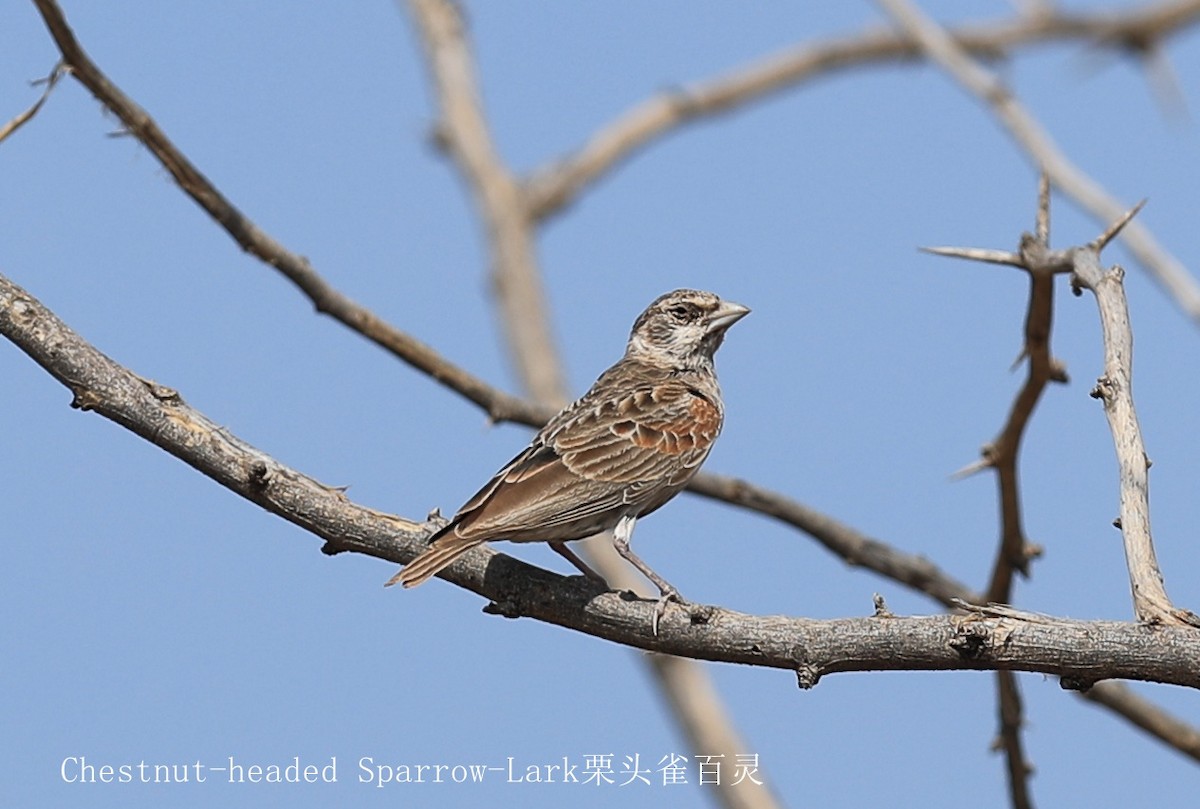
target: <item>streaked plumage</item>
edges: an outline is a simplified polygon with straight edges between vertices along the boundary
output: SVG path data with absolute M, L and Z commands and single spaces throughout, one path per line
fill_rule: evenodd
M 655 300 L 635 322 L 623 359 L 602 374 L 586 395 L 560 412 L 536 435 L 529 447 L 503 468 L 431 540 L 430 546 L 387 583 L 413 587 L 430 578 L 472 547 L 486 541 L 547 542 L 591 577 L 602 580 L 562 543 L 614 530 L 616 549 L 659 587 L 663 599 L 678 598 L 678 592 L 640 561 L 627 546 L 635 520 L 658 509 L 681 490 L 705 460 L 722 427 L 724 412 L 712 359 L 728 327 L 750 311 L 745 307 L 722 301 L 712 293 L 678 289 Z

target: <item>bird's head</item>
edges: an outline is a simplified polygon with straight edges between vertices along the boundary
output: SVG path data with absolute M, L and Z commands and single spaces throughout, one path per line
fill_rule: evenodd
M 725 301 L 713 293 L 687 289 L 679 289 L 659 297 L 635 321 L 625 355 L 656 365 L 682 369 L 711 367 L 714 354 L 721 344 L 728 328 L 751 311 L 748 307 Z

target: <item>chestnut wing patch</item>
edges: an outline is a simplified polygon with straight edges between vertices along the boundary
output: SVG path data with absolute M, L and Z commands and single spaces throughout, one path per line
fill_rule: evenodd
M 718 406 L 695 390 L 679 382 L 666 382 L 641 389 L 617 401 L 606 402 L 579 416 L 572 424 L 554 437 L 554 443 L 567 467 L 584 477 L 624 484 L 659 479 L 676 481 L 681 471 L 695 469 L 707 455 L 721 428 L 722 414 Z

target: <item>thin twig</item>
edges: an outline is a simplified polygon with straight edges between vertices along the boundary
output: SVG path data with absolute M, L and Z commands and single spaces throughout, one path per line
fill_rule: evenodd
M 60 60 L 45 79 L 39 80 L 44 86 L 42 94 L 30 107 L 16 116 L 0 128 L 0 142 L 2 142 L 14 133 L 35 116 L 46 102 L 64 71 L 64 65 Z
M 1136 693 L 1123 682 L 1103 682 L 1080 694 L 1082 698 L 1110 709 L 1147 733 L 1194 760 L 1200 763 L 1200 731 L 1172 716 Z
M 960 258 L 979 262 L 1018 267 L 1023 267 L 1023 261 L 1019 254 L 1008 251 L 979 248 L 967 248 L 946 246 L 920 247 L 923 252 L 946 257 Z
M 1124 544 L 1135 614 L 1142 622 L 1200 626 L 1200 617 L 1188 611 L 1174 607 L 1167 594 L 1152 541 L 1148 497 L 1149 458 L 1146 453 L 1132 395 L 1132 334 L 1120 266 L 1105 270 L 1100 265 L 1099 245 L 1111 237 L 1107 233 L 1089 245 L 1076 251 L 1073 284 L 1093 291 L 1099 309 L 1104 347 L 1104 371 L 1091 395 L 1102 400 L 1117 454 L 1120 484 L 1120 528 Z
M 702 473 L 693 479 L 689 491 L 773 517 L 808 534 L 849 564 L 870 570 L 928 595 L 945 606 L 955 608 L 955 599 L 973 603 L 984 600 L 966 585 L 947 574 L 932 562 L 922 557 L 905 553 L 783 495 L 735 478 L 709 473 Z
M 1016 675 L 1010 671 L 1000 671 L 996 673 L 998 693 L 999 734 L 995 746 L 1004 752 L 1007 769 L 1011 805 L 1016 809 L 1031 809 L 1033 803 L 1029 788 L 1029 779 L 1034 770 L 1025 756 L 1021 730 L 1024 723 L 1022 701 Z
M 1049 252 L 1049 182 L 1043 173 L 1035 234 L 1023 237 L 1019 252 L 1020 266 L 1029 273 L 1030 289 L 1024 332 L 1022 355 L 1028 360 L 1028 376 L 1011 407 L 1008 418 L 998 437 L 985 448 L 983 456 L 996 472 L 1000 508 L 1001 538 L 987 591 L 988 602 L 1010 601 L 1015 572 L 1028 576 L 1028 564 L 1035 552 L 1027 540 L 1022 522 L 1018 465 L 1020 445 L 1028 422 L 1051 376 L 1052 362 L 1049 345 L 1053 313 L 1054 271 L 1038 261 Z M 988 99 L 999 92 L 1000 83 L 975 64 L 942 28 L 905 0 L 880 0 L 883 7 L 930 59 L 949 69 L 952 64 L 959 72 L 959 80 Z M 1011 672 L 997 674 L 997 699 L 999 719 L 998 746 L 1004 752 L 1010 801 L 1015 809 L 1032 807 L 1029 780 L 1033 770 L 1025 755 L 1021 731 L 1023 720 L 1019 684 Z
M 1024 236 L 1018 253 L 1022 267 L 1030 276 L 1030 290 L 1024 329 L 1024 340 L 1021 354 L 1028 362 L 1027 379 L 1013 402 L 1007 419 L 1000 433 L 985 449 L 984 458 L 996 470 L 1001 521 L 1001 541 L 987 590 L 988 602 L 1003 603 L 1011 602 L 1013 575 L 1017 572 L 1028 576 L 1028 563 L 1040 550 L 1029 544 L 1023 527 L 1019 478 L 1019 452 L 1026 428 L 1047 385 L 1052 381 L 1066 381 L 1065 371 L 1051 356 L 1050 341 L 1053 320 L 1054 274 L 1064 271 L 1065 265 L 1051 249 L 1048 242 L 1050 225 L 1049 206 L 1049 180 L 1043 173 L 1040 185 L 1035 234 Z
M 1043 173 L 1040 188 L 1035 233 L 1023 238 L 1019 253 L 1021 265 L 1029 274 L 1030 288 L 1024 331 L 1022 355 L 1028 362 L 1027 378 L 1012 404 L 1008 417 L 1000 433 L 986 448 L 983 458 L 996 472 L 1000 509 L 1001 537 L 987 590 L 988 602 L 1003 603 L 1011 602 L 1014 573 L 1028 574 L 1028 563 L 1040 550 L 1028 542 L 1022 522 L 1021 491 L 1019 484 L 1019 452 L 1026 428 L 1046 386 L 1053 380 L 1065 381 L 1065 375 L 1050 354 L 1050 340 L 1053 318 L 1054 276 L 1059 267 L 1050 251 L 1049 180 Z M 1033 805 L 1029 782 L 1033 769 L 1025 754 L 1022 735 L 1023 709 L 1019 683 L 1012 672 L 997 672 L 997 697 L 999 721 L 997 747 L 1004 751 L 1011 803 L 1015 809 L 1027 809 Z

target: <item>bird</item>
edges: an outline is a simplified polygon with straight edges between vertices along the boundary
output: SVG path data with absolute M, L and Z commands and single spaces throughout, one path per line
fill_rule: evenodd
M 676 589 L 631 551 L 630 542 L 636 521 L 663 506 L 684 488 L 706 459 L 724 424 L 724 406 L 713 359 L 729 328 L 751 310 L 706 291 L 678 289 L 658 297 L 635 320 L 622 359 L 605 371 L 584 395 L 561 410 L 536 435 L 527 448 L 505 465 L 430 538 L 429 546 L 386 583 L 412 588 L 426 581 L 474 547 L 489 541 L 546 542 L 589 578 L 607 586 L 605 580 L 564 544 L 610 531 L 615 550 L 658 588 L 660 594 L 653 618 L 654 635 L 668 601 L 684 602 Z

